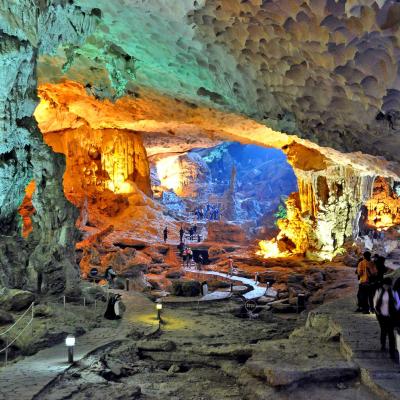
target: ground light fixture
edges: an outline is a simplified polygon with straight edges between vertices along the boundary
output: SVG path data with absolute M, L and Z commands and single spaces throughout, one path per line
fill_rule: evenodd
M 161 315 L 162 305 L 163 304 L 160 303 L 156 304 L 157 316 L 157 320 L 161 321 L 159 320 L 161 320 Z
M 74 349 L 73 351 L 75 344 L 75 337 L 72 335 L 68 335 L 65 340 L 65 343 L 67 347 L 68 351 L 68 361 L 69 363 L 73 363 L 74 361 Z

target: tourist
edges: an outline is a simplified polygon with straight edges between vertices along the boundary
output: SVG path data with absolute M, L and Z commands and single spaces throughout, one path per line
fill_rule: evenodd
M 108 266 L 105 272 L 105 274 L 104 276 L 107 281 L 109 285 L 109 288 L 113 288 L 114 286 L 114 281 L 116 277 L 116 274 L 111 265 L 109 266 Z
M 357 296 L 358 300 L 358 307 L 357 311 L 367 314 L 374 308 L 373 303 L 370 302 L 372 289 L 369 284 L 374 283 L 374 277 L 376 277 L 376 270 L 375 266 L 371 260 L 371 252 L 367 251 L 363 253 L 363 258 L 358 264 L 357 269 L 357 273 L 359 281 L 359 287 Z
M 179 256 L 182 257 L 183 257 L 183 254 L 185 247 L 184 243 L 181 241 L 177 247 L 179 252 Z
M 168 229 L 166 226 L 163 232 L 164 239 L 164 243 L 166 243 L 168 238 Z
M 187 250 L 189 249 L 185 248 L 183 251 L 183 264 L 185 267 L 186 261 L 188 258 L 188 254 Z
M 193 227 L 190 227 L 189 230 L 189 238 L 192 242 L 193 240 L 193 236 L 194 232 L 193 231 Z
M 193 253 L 191 249 L 192 248 L 188 248 L 188 257 L 187 259 L 188 267 L 191 266 L 192 261 L 193 257 Z
M 232 276 L 233 275 L 233 271 L 234 265 L 232 257 L 230 256 L 228 260 L 228 275 Z
M 104 318 L 111 320 L 121 319 L 121 306 L 120 302 L 121 296 L 122 295 L 118 294 L 111 293 L 109 299 L 106 310 L 104 316 Z
M 198 270 L 202 270 L 202 266 L 204 262 L 204 260 L 202 254 L 200 254 L 198 258 L 198 262 L 197 267 L 198 265 Z
M 196 234 L 197 232 L 197 225 L 195 225 L 197 224 L 193 225 L 193 233 Z
M 179 232 L 180 238 L 180 243 L 184 242 L 183 241 L 183 239 L 184 233 L 183 226 L 182 225 Z
M 383 279 L 384 275 L 384 274 L 388 272 L 388 268 L 386 268 L 385 263 L 385 257 L 375 254 L 374 257 L 374 263 L 377 270 L 377 275 L 376 279 L 377 283 L 381 283 Z
M 378 288 L 374 297 L 374 305 L 377 319 L 379 323 L 381 331 L 380 339 L 381 343 L 381 351 L 386 351 L 386 337 L 388 337 L 389 345 L 389 351 L 391 359 L 395 359 L 396 355 L 396 348 L 394 330 L 397 320 L 398 312 L 400 309 L 400 303 L 398 295 L 392 290 L 391 286 L 392 282 L 391 278 L 387 277 L 382 280 L 382 287 Z

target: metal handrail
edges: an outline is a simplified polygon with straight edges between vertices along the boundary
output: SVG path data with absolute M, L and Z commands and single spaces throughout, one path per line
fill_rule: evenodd
M 7 336 L 6 339 L 6 346 L 2 349 L 0 349 L 0 353 L 4 352 L 5 350 L 5 366 L 7 366 L 8 360 L 8 350 L 10 346 L 16 342 L 16 341 L 22 334 L 26 329 L 26 328 L 32 324 L 34 317 L 34 302 L 32 302 L 28 309 L 23 313 L 13 325 L 6 330 L 4 332 L 0 333 L 0 336 L 4 336 L 6 334 L 13 328 L 21 321 L 23 317 L 25 317 L 29 310 L 31 310 L 31 315 L 30 319 L 14 338 L 14 339 L 9 342 Z

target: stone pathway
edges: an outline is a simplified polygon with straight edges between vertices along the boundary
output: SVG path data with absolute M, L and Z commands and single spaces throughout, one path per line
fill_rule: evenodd
M 249 300 L 252 299 L 256 299 L 263 296 L 275 297 L 278 293 L 272 288 L 267 288 L 256 284 L 254 280 L 243 277 L 232 275 L 232 276 L 227 274 L 216 271 L 199 271 L 185 268 L 185 271 L 196 274 L 211 275 L 224 278 L 229 280 L 243 283 L 245 285 L 250 285 L 253 289 L 245 294 L 244 293 L 244 297 Z
M 380 332 L 378 323 L 374 314 L 365 314 L 353 312 L 356 307 L 354 295 L 323 305 L 317 309 L 317 312 L 329 315 L 334 325 L 341 333 L 341 349 L 343 354 L 347 359 L 355 362 L 360 368 L 362 382 L 368 386 L 383 399 L 391 400 L 400 399 L 400 366 L 394 363 L 389 357 L 388 353 L 382 353 L 380 350 Z
M 0 369 L 0 400 L 30 400 L 48 384 L 61 373 L 71 366 L 66 362 L 67 358 L 66 344 L 62 343 L 40 351 L 34 355 Z M 113 342 L 125 339 L 127 334 L 131 332 L 133 324 L 143 330 L 145 334 L 149 334 L 159 327 L 155 317 L 155 308 L 153 303 L 141 294 L 134 292 L 113 291 L 123 294 L 123 301 L 126 306 L 126 312 L 123 319 L 119 321 L 110 321 L 110 327 L 96 328 L 84 335 L 76 338 L 76 345 L 74 351 L 74 360 L 78 361 L 95 350 Z

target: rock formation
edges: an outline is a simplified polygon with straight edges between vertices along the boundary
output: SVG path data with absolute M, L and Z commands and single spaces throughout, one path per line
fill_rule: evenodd
M 400 199 L 393 189 L 390 181 L 389 181 L 382 177 L 378 177 L 374 182 L 372 196 L 366 203 L 367 211 L 368 209 L 367 223 L 369 226 L 381 229 L 385 229 L 400 224 Z
M 98 97 L 118 97 L 124 93 L 133 98 L 142 97 L 142 87 L 151 88 L 164 95 L 179 99 L 192 107 L 202 103 L 209 107 L 244 114 L 280 131 L 297 135 L 342 151 L 360 151 L 382 155 L 389 159 L 400 160 L 397 152 L 398 112 L 400 97 L 397 66 L 399 61 L 397 38 L 399 25 L 398 6 L 393 0 L 368 0 L 361 3 L 352 1 L 318 0 L 295 1 L 281 0 L 264 1 L 206 0 L 189 2 L 182 0 L 126 1 L 78 0 L 82 7 L 99 7 L 102 12 L 102 20 L 90 39 L 80 46 L 68 46 L 59 49 L 56 55 L 42 57 L 39 66 L 40 82 L 59 82 L 66 78 L 80 82 Z
M 49 292 L 72 291 L 76 289 L 79 276 L 74 260 L 75 226 L 76 210 L 65 198 L 62 186 L 62 180 L 65 164 L 63 156 L 54 153 L 44 142 L 33 114 L 37 102 L 36 89 L 37 85 L 36 68 L 38 55 L 51 52 L 61 43 L 82 43 L 85 36 L 93 30 L 95 21 L 94 15 L 66 2 L 25 0 L 21 1 L 1 1 L 0 6 L 0 22 L 1 36 L 0 53 L 2 78 L 0 85 L 0 111 L 2 118 L 0 133 L 0 230 L 1 234 L 0 285 L 5 286 L 36 289 L 40 281 L 43 290 Z M 28 241 L 21 240 L 19 217 L 17 211 L 25 195 L 25 188 L 32 179 L 36 182 L 36 188 L 31 201 L 36 211 L 32 217 L 33 232 Z
M 44 291 L 74 290 L 78 276 L 73 254 L 76 235 L 75 222 L 78 212 L 64 197 L 62 181 L 65 159 L 44 143 L 32 114 L 37 103 L 37 59 L 41 102 L 35 116 L 43 133 L 62 131 L 68 136 L 83 132 L 96 143 L 107 147 L 111 141 L 119 154 L 116 174 L 106 153 L 99 164 L 98 151 L 86 143 L 80 160 L 68 157 L 75 166 L 90 163 L 85 181 L 116 192 L 132 190 L 136 205 L 152 202 L 134 189 L 134 185 L 149 193 L 148 173 L 142 146 L 136 132 L 144 133 L 152 147 L 151 155 L 158 155 L 172 144 L 176 153 L 229 140 L 285 149 L 298 178 L 299 194 L 289 197 L 288 220 L 281 222 L 283 240 L 297 252 L 317 253 L 322 257 L 331 257 L 356 230 L 358 210 L 369 197 L 375 176 L 398 180 L 399 167 L 371 155 L 378 154 L 398 161 L 397 143 L 399 94 L 398 82 L 397 5 L 390 0 L 378 2 L 369 0 L 360 5 L 350 1 L 256 1 L 206 0 L 189 3 L 181 0 L 131 1 L 77 0 L 74 5 L 70 1 L 36 0 L 10 1 L 0 0 L 2 82 L 0 86 L 2 122 L 0 136 L 0 233 L 7 236 L 1 241 L 0 280 L 2 285 L 33 288 L 42 278 Z M 25 189 L 33 179 L 35 183 L 30 215 L 23 216 L 31 219 L 33 229 L 26 242 L 19 238 L 21 225 L 17 211 L 25 197 Z M 161 133 L 162 141 L 152 140 Z M 116 196 L 116 207 L 123 206 Z M 131 209 L 125 217 L 136 214 Z M 344 154 L 336 150 L 354 152 Z
M 199 107 L 193 108 L 185 104 L 144 92 L 143 96 L 133 101 L 126 97 L 114 103 L 99 100 L 89 96 L 81 85 L 68 82 L 62 84 L 41 86 L 40 91 L 43 100 L 35 114 L 43 133 L 89 125 L 94 130 L 110 128 L 126 129 L 132 131 L 140 131 L 145 137 L 150 135 L 153 149 L 157 148 L 156 137 L 160 131 L 173 130 L 174 146 L 178 137 L 182 141 L 182 149 L 197 148 L 195 138 L 200 136 L 203 142 L 206 135 L 211 140 L 235 140 L 245 143 L 251 142 L 283 149 L 297 177 L 299 190 L 298 200 L 291 204 L 298 204 L 298 211 L 291 212 L 292 222 L 284 222 L 283 232 L 280 238 L 285 240 L 287 246 L 297 253 L 303 253 L 307 248 L 310 256 L 330 258 L 341 248 L 345 241 L 357 233 L 357 216 L 360 208 L 370 196 L 372 183 L 376 175 L 397 179 L 396 166 L 382 159 L 359 153 L 340 153 L 330 148 L 320 147 L 308 141 L 274 131 L 253 121 L 231 114 L 225 114 L 217 111 Z M 192 184 L 194 177 L 190 166 L 188 176 L 174 175 L 174 184 L 179 185 L 179 191 L 183 190 L 182 182 L 188 183 L 189 192 L 193 190 Z M 170 174 L 175 164 L 185 157 L 176 154 L 171 154 L 169 159 L 175 162 L 166 166 Z M 161 146 L 166 146 L 166 136 L 162 135 Z M 160 158 L 161 154 L 151 156 L 155 160 Z M 164 159 L 169 155 L 164 153 Z

